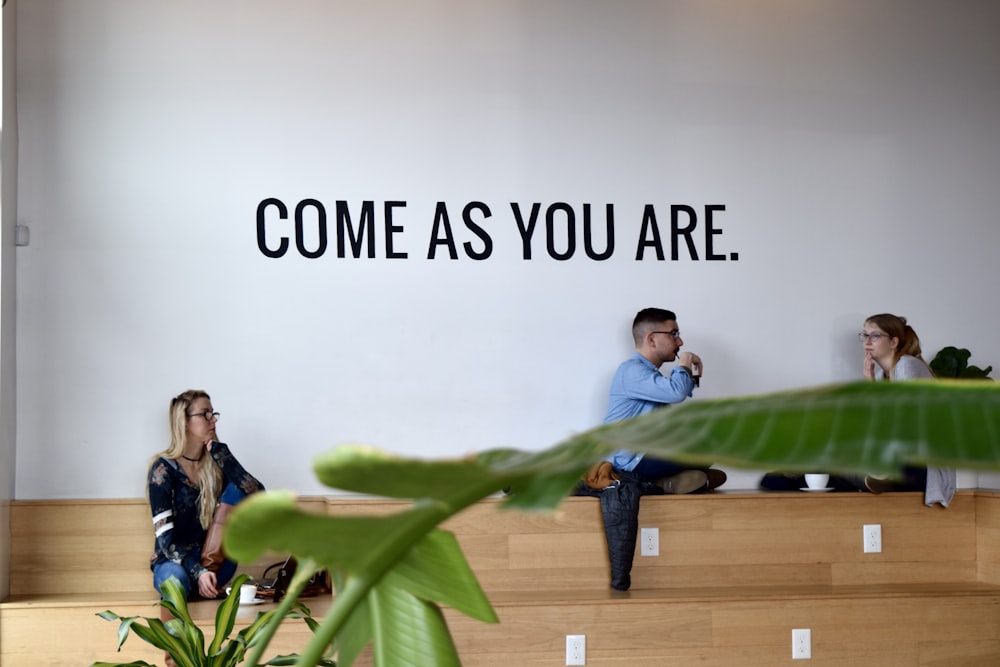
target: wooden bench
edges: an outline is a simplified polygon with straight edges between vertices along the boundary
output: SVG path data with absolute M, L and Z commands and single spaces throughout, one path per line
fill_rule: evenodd
M 566 634 L 587 635 L 587 665 L 776 665 L 791 660 L 791 628 L 811 628 L 813 665 L 1000 665 L 1000 492 L 963 489 L 948 509 L 924 507 L 920 494 L 786 493 L 735 492 L 642 498 L 639 527 L 659 527 L 660 556 L 635 558 L 631 591 L 621 593 L 609 588 L 607 553 L 597 498 L 568 498 L 555 513 L 539 514 L 500 510 L 498 500 L 485 499 L 445 525 L 455 533 L 502 622 L 498 625 L 484 624 L 445 610 L 464 665 L 564 665 Z M 106 608 L 124 614 L 156 614 L 148 562 L 152 539 L 145 500 L 119 501 L 14 501 L 11 506 L 11 596 L 0 605 L 0 661 L 4 666 L 75 665 L 127 657 L 162 664 L 160 653 L 131 637 L 121 655 L 115 654 L 115 626 L 93 615 Z M 310 498 L 301 501 L 313 511 L 356 514 L 398 511 L 404 504 L 396 501 Z M 273 653 L 299 650 L 309 636 L 304 624 L 282 628 Z M 862 553 L 863 524 L 881 524 L 883 552 Z M 209 629 L 215 602 L 193 604 L 193 613 Z M 311 600 L 314 614 L 326 613 L 327 600 Z M 262 607 L 241 610 L 244 624 Z

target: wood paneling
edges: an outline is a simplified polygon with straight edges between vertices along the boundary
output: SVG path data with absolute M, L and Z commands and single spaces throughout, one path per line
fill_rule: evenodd
M 975 504 L 977 516 L 976 524 L 977 528 L 978 576 L 981 581 L 1000 585 L 1000 492 L 988 492 L 980 491 L 975 498 Z
M 46 501 L 14 501 L 10 505 L 11 527 L 11 596 L 128 591 L 146 591 L 152 596 L 152 575 L 148 563 L 153 550 L 153 536 L 149 505 L 143 498 L 126 500 Z M 299 502 L 309 511 L 324 511 L 325 501 L 320 498 L 303 498 Z M 278 555 L 268 554 L 257 564 L 248 564 L 245 569 L 255 574 L 263 566 L 277 559 Z
M 701 665 L 712 667 L 791 665 L 791 629 L 803 627 L 812 629 L 812 665 L 919 666 L 931 659 L 952 658 L 950 665 L 997 665 L 1000 658 L 1000 595 L 994 594 L 967 598 L 909 595 L 853 598 L 849 597 L 748 600 L 705 598 L 680 601 L 658 598 L 624 600 L 618 603 L 558 605 L 542 607 L 500 606 L 500 626 L 482 625 L 450 613 L 448 617 L 465 665 L 484 667 L 562 665 L 565 634 L 587 634 L 587 665 Z

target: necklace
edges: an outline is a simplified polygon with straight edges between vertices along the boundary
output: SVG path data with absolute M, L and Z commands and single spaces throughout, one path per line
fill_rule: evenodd
M 203 454 L 197 458 L 192 458 L 182 454 L 182 458 L 189 461 L 194 462 L 199 462 L 203 459 L 204 454 Z

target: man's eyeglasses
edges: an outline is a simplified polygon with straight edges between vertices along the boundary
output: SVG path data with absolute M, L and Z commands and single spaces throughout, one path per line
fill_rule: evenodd
M 670 331 L 654 331 L 650 333 L 657 334 L 663 334 L 671 336 L 674 340 L 680 337 L 680 333 L 679 329 L 675 329 Z
M 858 333 L 858 337 L 859 341 L 863 343 L 869 341 L 875 343 L 883 337 L 890 338 L 888 335 L 880 332 L 876 332 L 868 333 L 862 332 Z
M 205 412 L 192 413 L 188 413 L 187 417 L 200 417 L 208 421 L 218 420 L 221 416 L 219 412 L 215 412 L 208 410 L 203 411 Z

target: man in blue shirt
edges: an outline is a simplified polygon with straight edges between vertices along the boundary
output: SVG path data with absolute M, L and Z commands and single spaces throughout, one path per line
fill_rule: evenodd
M 612 381 L 605 424 L 637 416 L 673 403 L 679 403 L 692 395 L 702 373 L 702 360 L 694 353 L 680 350 L 683 344 L 674 312 L 657 308 L 647 308 L 637 312 L 632 329 L 636 350 L 634 355 L 620 365 Z M 724 471 L 707 468 L 699 469 L 625 450 L 618 450 L 608 458 L 614 469 L 630 472 L 644 481 L 654 481 L 662 487 L 665 493 L 682 494 L 713 489 L 722 484 L 726 478 Z M 659 371 L 660 365 L 677 360 L 678 364 L 666 376 Z

